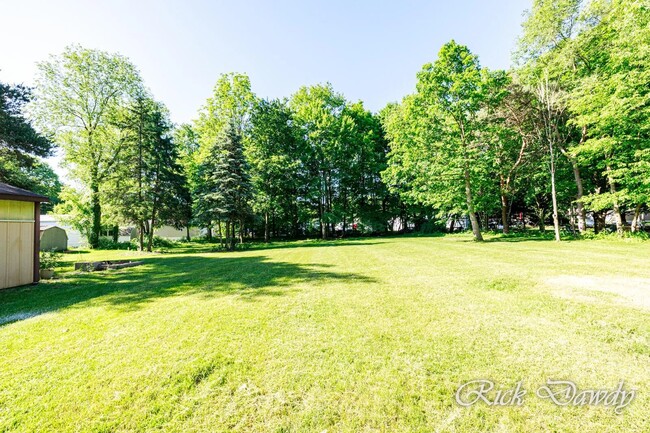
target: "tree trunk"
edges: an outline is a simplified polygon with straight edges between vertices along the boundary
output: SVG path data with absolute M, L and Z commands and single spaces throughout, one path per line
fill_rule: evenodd
M 618 235 L 622 237 L 624 230 L 624 226 L 623 219 L 621 213 L 620 206 L 617 199 L 614 200 L 613 209 L 614 216 L 616 223 L 616 230 Z M 610 186 L 610 191 L 615 198 L 617 192 L 616 185 L 611 176 L 611 168 L 608 164 L 606 167 L 607 173 L 607 179 Z
M 580 170 L 577 164 L 573 158 L 570 158 L 574 175 L 575 180 L 577 189 L 576 203 L 577 207 L 576 211 L 578 219 L 578 231 L 583 234 L 586 230 L 586 211 L 582 202 L 583 193 L 583 186 L 581 178 Z
M 140 221 L 139 224 L 139 251 L 144 251 L 144 225 L 142 221 Z
M 506 191 L 506 186 L 508 182 L 506 180 L 503 175 L 500 175 L 500 188 L 501 208 L 502 230 L 503 234 L 509 234 L 509 220 L 508 216 L 509 211 L 508 206 L 508 199 Z
M 323 219 L 323 207 L 322 196 L 319 200 L 319 221 L 322 239 L 326 239 L 327 237 L 327 229 Z
M 597 211 L 599 212 L 593 212 L 594 228 L 594 233 L 597 234 L 601 232 L 605 225 L 605 214 L 601 211 Z
M 118 225 L 114 225 L 112 231 L 113 242 L 114 241 L 116 244 L 119 240 L 119 227 Z
M 555 166 L 553 146 L 551 142 L 549 142 L 550 157 L 551 173 L 551 181 L 553 212 L 553 220 L 554 226 L 555 240 L 559 242 L 561 240 L 560 233 L 558 211 L 557 198 L 555 178 Z
M 269 242 L 269 218 L 268 211 L 266 211 L 264 215 L 265 217 L 264 237 L 264 242 L 267 243 Z
M 639 221 L 641 212 L 641 208 L 642 206 L 640 204 L 636 206 L 631 226 L 631 232 L 637 232 L 639 229 Z
M 188 223 L 186 226 L 186 238 L 188 242 L 191 242 L 190 228 Z
M 152 252 L 153 245 L 154 229 L 156 222 L 157 205 L 155 199 L 152 208 L 151 220 L 151 224 L 149 232 L 148 241 L 147 251 Z
M 577 189 L 576 201 L 577 209 L 578 229 L 580 233 L 584 233 L 586 230 L 586 211 L 582 202 L 583 195 L 584 193 L 580 170 L 576 158 L 568 152 L 562 145 L 560 148 L 561 152 L 565 155 L 571 164 Z M 583 126 L 581 137 L 580 141 L 578 145 L 582 145 L 584 143 L 587 136 L 587 131 L 586 126 Z
M 483 239 L 477 219 L 476 214 L 474 208 L 471 190 L 471 185 L 469 169 L 468 167 L 465 167 L 464 173 L 465 181 L 466 203 L 467 201 L 468 212 L 475 240 L 478 241 L 483 241 Z
M 99 240 L 101 233 L 101 207 L 99 193 L 99 186 L 97 181 L 93 181 L 91 185 L 91 195 L 92 217 L 92 222 L 91 233 L 89 241 L 92 248 L 99 248 Z
M 501 214 L 503 229 L 503 234 L 509 234 L 510 230 L 509 219 L 508 210 L 509 212 L 509 205 L 507 196 L 503 192 L 501 195 Z
M 545 225 L 544 214 L 542 211 L 538 216 L 538 226 L 539 230 L 541 233 L 545 233 Z
M 616 224 L 616 229 L 617 233 L 619 236 L 623 236 L 624 230 L 624 225 L 623 218 L 621 212 L 620 205 L 619 207 L 618 202 L 615 202 L 613 206 L 613 211 Z

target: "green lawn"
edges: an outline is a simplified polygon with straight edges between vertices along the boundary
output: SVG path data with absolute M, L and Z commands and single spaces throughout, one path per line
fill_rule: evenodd
M 529 432 L 650 432 L 650 242 L 577 241 L 558 244 L 550 241 L 517 239 L 475 243 L 465 234 L 443 237 L 382 238 L 323 243 L 299 242 L 234 253 L 141 254 L 124 251 L 66 254 L 68 263 L 64 276 L 37 286 L 0 291 L 0 431 L 153 431 L 368 432 L 372 431 Z M 559 407 L 533 394 L 548 379 L 571 379 L 582 388 L 614 388 L 621 379 L 639 392 L 633 403 L 617 416 L 611 407 Z M 508 388 L 521 379 L 529 393 L 521 407 L 457 406 L 453 396 L 460 383 L 481 377 Z M 143 257 L 144 266 L 116 271 L 87 274 L 68 272 L 73 261 L 129 257 Z

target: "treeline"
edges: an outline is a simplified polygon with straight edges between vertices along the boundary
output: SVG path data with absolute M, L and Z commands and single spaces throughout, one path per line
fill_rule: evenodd
M 105 233 L 117 236 L 119 226 L 132 225 L 138 228 L 140 248 L 151 250 L 156 227 L 167 224 L 178 227 L 199 226 L 205 230 L 209 239 L 218 239 L 229 250 L 246 238 L 297 238 L 309 236 L 331 237 L 364 232 L 385 232 L 393 229 L 393 221 L 400 215 L 405 222 L 409 212 L 419 212 L 419 208 L 403 205 L 396 194 L 390 193 L 380 177 L 386 166 L 388 148 L 379 117 L 365 109 L 361 103 L 351 103 L 328 84 L 302 88 L 288 99 L 268 100 L 255 97 L 248 76 L 240 74 L 223 74 L 193 124 L 172 125 L 164 105 L 154 99 L 143 83 L 135 67 L 123 56 L 71 46 L 62 54 L 40 64 L 30 113 L 39 129 L 62 148 L 65 162 L 82 188 L 64 188 L 57 212 L 69 216 L 70 221 L 86 235 L 91 246 L 96 247 Z
M 122 56 L 74 46 L 40 64 L 33 99 L 28 105 L 29 120 L 21 118 L 22 107 L 32 96 L 28 89 L 3 87 L 5 117 L 0 117 L 0 134 L 6 117 L 23 133 L 0 139 L 1 178 L 24 183 L 38 162 L 33 156 L 49 156 L 53 143 L 59 146 L 76 186 L 63 188 L 57 209 L 88 237 L 91 246 L 97 247 L 103 234 L 117 236 L 121 225 L 138 227 L 140 248 L 151 250 L 156 227 L 166 224 L 179 227 L 198 226 L 229 249 L 248 238 L 258 239 L 344 236 L 359 233 L 383 233 L 398 229 L 444 229 L 446 222 L 465 219 L 478 241 L 486 228 L 510 231 L 512 226 L 538 225 L 541 231 L 551 221 L 558 241 L 563 226 L 574 226 L 576 232 L 586 232 L 588 216 L 593 219 L 595 232 L 604 229 L 606 214 L 614 216 L 618 233 L 640 230 L 640 218 L 650 204 L 650 10 L 647 3 L 629 0 L 552 0 L 536 0 L 523 25 L 513 70 L 488 70 L 468 48 L 453 41 L 442 47 L 435 62 L 425 65 L 417 75 L 416 92 L 374 114 L 335 91 L 329 84 L 304 87 L 288 98 L 268 100 L 256 97 L 246 74 L 222 74 L 193 124 L 173 125 L 166 107 L 150 94 L 134 66 Z M 633 223 L 627 226 L 624 213 L 633 213 Z
M 509 71 L 491 71 L 480 66 L 478 58 L 466 48 L 452 41 L 443 47 L 435 63 L 425 65 L 418 75 L 417 90 L 397 105 L 387 107 L 381 114 L 390 140 L 389 167 L 384 177 L 391 190 L 409 202 L 428 204 L 440 214 L 468 214 L 475 239 L 482 240 L 481 229 L 488 228 L 491 216 L 500 215 L 500 225 L 507 234 L 513 214 L 521 224 L 526 214 L 543 229 L 549 215 L 553 221 L 556 240 L 560 239 L 561 225 L 575 223 L 577 232 L 586 231 L 588 211 L 593 218 L 595 231 L 603 229 L 606 213 L 613 216 L 618 234 L 639 229 L 641 216 L 650 202 L 650 10 L 648 2 L 628 0 L 561 0 L 550 1 L 536 0 L 523 25 L 523 32 L 516 55 L 517 67 Z M 633 214 L 632 224 L 628 227 L 624 215 L 627 211 Z

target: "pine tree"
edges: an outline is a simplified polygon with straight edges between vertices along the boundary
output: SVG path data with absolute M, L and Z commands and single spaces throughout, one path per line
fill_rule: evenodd
M 155 228 L 167 223 L 178 228 L 190 222 L 191 201 L 182 167 L 179 162 L 179 148 L 172 139 L 172 126 L 165 107 L 146 95 L 141 95 L 131 106 L 124 110 L 119 126 L 124 134 L 125 148 L 122 153 L 122 163 L 117 174 L 104 188 L 110 191 L 111 200 L 122 218 L 135 224 L 139 231 L 139 242 L 141 251 L 145 248 L 145 234 L 146 236 L 146 250 L 152 251 Z
M 215 220 L 225 224 L 225 241 L 226 249 L 230 251 L 234 250 L 236 241 L 236 233 L 238 228 L 240 242 L 243 241 L 244 224 L 250 215 L 250 202 L 252 198 L 252 190 L 248 167 L 243 150 L 243 141 L 235 124 L 231 123 L 225 132 L 220 135 L 200 168 L 201 181 L 198 208 L 203 219 Z

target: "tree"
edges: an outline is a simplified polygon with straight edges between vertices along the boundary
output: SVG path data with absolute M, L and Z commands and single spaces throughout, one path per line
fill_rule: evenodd
M 260 100 L 256 104 L 251 117 L 251 129 L 246 145 L 246 156 L 250 166 L 254 193 L 253 210 L 263 216 L 264 238 L 267 243 L 271 236 L 271 228 L 277 235 L 277 225 L 282 222 L 286 231 L 296 237 L 300 223 L 299 204 L 301 193 L 301 185 L 306 182 L 303 164 L 304 151 L 293 124 L 293 116 L 285 100 Z
M 625 206 L 640 210 L 645 199 L 643 194 L 635 194 L 643 182 L 636 167 L 643 157 L 648 135 L 646 126 L 648 122 L 648 67 L 650 63 L 647 45 L 639 42 L 649 40 L 650 11 L 644 3 L 628 0 L 599 0 L 588 2 L 577 0 L 534 1 L 533 9 L 524 25 L 524 33 L 520 41 L 520 52 L 533 87 L 544 86 L 544 81 L 550 82 L 563 97 L 556 101 L 556 106 L 562 106 L 567 130 L 570 136 L 568 140 L 556 143 L 558 149 L 571 163 L 576 185 L 576 201 L 579 229 L 585 231 L 585 206 L 589 207 L 596 217 L 609 209 L 613 210 L 619 234 L 623 233 L 625 222 L 622 213 Z M 585 186 L 584 177 L 586 172 L 587 178 L 605 179 L 607 188 L 601 188 L 597 181 Z
M 620 0 L 609 2 L 595 2 L 589 14 L 599 16 L 598 23 L 581 33 L 576 42 L 588 56 L 591 68 L 580 79 L 567 102 L 572 115 L 571 123 L 588 132 L 575 151 L 579 158 L 590 162 L 600 169 L 608 184 L 608 190 L 585 197 L 585 202 L 596 211 L 605 208 L 613 209 L 618 234 L 622 234 L 626 224 L 621 211 L 626 206 L 632 207 L 638 215 L 638 210 L 649 202 L 644 187 L 647 183 L 648 172 L 644 169 L 647 159 L 650 136 L 650 88 L 650 49 L 647 44 L 638 41 L 650 41 L 650 9 L 641 2 Z
M 127 143 L 121 130 L 115 124 L 114 119 L 120 109 L 126 105 L 141 86 L 140 78 L 134 66 L 123 56 L 75 46 L 65 48 L 63 53 L 38 64 L 38 75 L 36 81 L 36 97 L 33 107 L 33 115 L 41 129 L 51 134 L 64 151 L 64 161 L 71 169 L 70 173 L 89 189 L 93 217 L 89 240 L 92 247 L 98 247 L 102 224 L 102 213 L 101 192 L 102 184 L 112 175 L 119 164 L 122 152 Z
M 591 62 L 584 50 L 576 41 L 576 35 L 599 20 L 596 16 L 585 12 L 582 0 L 535 0 L 532 8 L 522 26 L 525 31 L 519 40 L 517 56 L 524 68 L 518 72 L 524 76 L 525 83 L 530 87 L 536 89 L 536 93 L 550 95 L 548 86 L 551 82 L 555 93 L 567 94 L 575 86 L 578 79 L 592 68 Z M 581 166 L 574 149 L 586 140 L 587 128 L 581 128 L 579 141 L 571 139 L 555 143 L 558 151 L 569 160 L 572 167 L 576 189 L 576 200 L 578 227 L 581 233 L 586 230 L 586 214 L 583 201 L 584 189 L 582 172 L 589 164 Z M 558 109 L 561 105 L 564 112 L 567 108 L 565 100 L 556 99 L 554 103 Z M 569 116 L 564 116 L 567 123 Z
M 343 150 L 340 186 L 341 192 L 341 203 L 343 219 L 342 228 L 344 237 L 349 224 L 357 224 L 373 232 L 386 231 L 388 222 L 396 209 L 388 205 L 396 203 L 396 198 L 389 193 L 387 187 L 382 181 L 380 173 L 386 169 L 386 161 L 388 150 L 388 143 L 379 117 L 366 110 L 361 102 L 347 105 L 345 112 L 352 119 L 353 125 L 346 140 L 348 144 Z
M 385 179 L 394 190 L 401 191 L 407 198 L 453 213 L 468 213 L 475 239 L 479 241 L 483 240 L 478 222 L 476 202 L 478 194 L 489 195 L 490 190 L 486 150 L 483 136 L 485 125 L 479 114 L 486 106 L 490 74 L 481 68 L 477 57 L 470 52 L 468 48 L 451 41 L 443 46 L 434 64 L 426 64 L 418 75 L 417 94 L 405 98 L 399 111 L 389 118 L 385 126 L 391 140 L 390 167 L 385 173 Z
M 63 223 L 68 224 L 81 233 L 86 239 L 90 239 L 92 228 L 92 218 L 93 218 L 89 195 L 81 189 L 77 189 L 67 186 L 62 188 L 60 196 L 61 202 L 54 207 L 54 212 Z
M 40 161 L 35 157 L 46 157 L 52 155 L 53 143 L 35 130 L 31 123 L 24 115 L 24 107 L 32 98 L 31 89 L 21 85 L 12 86 L 0 82 L 0 182 L 8 183 L 18 187 L 34 190 L 42 186 L 39 181 L 43 180 L 49 167 Z M 45 177 L 49 179 L 54 175 L 50 170 Z M 36 176 L 32 176 L 36 172 L 40 174 Z M 47 191 L 50 194 L 57 191 Z
M 568 142 L 571 133 L 567 129 L 566 108 L 563 102 L 563 96 L 560 89 L 552 83 L 551 84 L 547 77 L 539 83 L 536 89 L 536 96 L 539 103 L 539 125 L 538 132 L 540 141 L 546 144 L 549 156 L 549 168 L 551 184 L 551 195 L 553 210 L 553 217 L 555 240 L 561 241 L 559 222 L 559 215 L 556 182 L 556 153 L 558 148 Z
M 221 75 L 214 87 L 212 96 L 207 99 L 206 103 L 199 112 L 198 118 L 195 122 L 193 130 L 197 134 L 198 149 L 192 152 L 194 168 L 202 165 L 212 152 L 216 142 L 221 140 L 225 132 L 231 128 L 235 129 L 240 137 L 245 137 L 250 127 L 250 118 L 256 96 L 252 93 L 249 77 L 243 74 L 230 73 Z M 199 175 L 194 190 L 195 215 L 198 222 L 208 229 L 208 237 L 211 238 L 214 213 L 210 209 L 206 209 L 200 198 L 201 192 L 206 189 L 201 183 L 204 178 Z
M 244 224 L 250 213 L 250 202 L 252 195 L 248 166 L 244 154 L 242 138 L 234 121 L 229 128 L 221 134 L 203 161 L 199 170 L 201 179 L 199 190 L 202 211 L 212 218 L 225 223 L 225 243 L 228 250 L 233 252 L 236 242 L 236 233 L 238 227 L 240 242 L 243 241 Z
M 354 121 L 346 111 L 346 101 L 342 95 L 335 92 L 330 83 L 323 85 L 318 85 L 302 88 L 291 97 L 290 105 L 300 138 L 305 143 L 304 166 L 306 171 L 308 200 L 313 203 L 316 211 L 320 233 L 323 239 L 328 238 L 334 230 L 335 224 L 343 219 L 338 208 L 340 174 L 345 170 L 349 160 L 348 155 L 350 142 L 348 141 L 349 135 L 354 127 Z
M 140 249 L 144 250 L 144 236 L 147 236 L 147 251 L 152 251 L 154 233 L 156 228 L 165 223 L 178 227 L 190 221 L 185 212 L 192 207 L 187 184 L 179 159 L 178 149 L 172 138 L 172 127 L 166 108 L 146 94 L 140 94 L 130 106 L 124 109 L 119 121 L 120 126 L 130 144 L 123 151 L 120 166 L 116 169 L 119 174 L 110 184 L 112 200 L 124 220 L 135 223 L 139 232 Z
M 41 203 L 41 213 L 44 214 L 51 212 L 56 205 L 60 202 L 63 185 L 58 176 L 48 164 L 42 161 L 35 161 L 30 168 L 23 169 L 26 179 L 23 187 L 38 194 L 48 197 L 50 201 L 45 203 Z
M 198 182 L 198 164 L 196 156 L 199 149 L 198 136 L 190 124 L 182 124 L 173 130 L 173 140 L 178 150 L 179 157 L 178 161 L 182 169 L 183 177 L 186 183 L 184 188 L 185 200 L 187 205 L 178 209 L 180 212 L 177 218 L 186 229 L 186 239 L 190 242 L 190 227 L 195 221 L 195 216 L 193 210 L 196 201 L 194 194 L 197 188 Z
M 491 156 L 494 160 L 494 167 L 499 179 L 499 187 L 501 202 L 501 218 L 504 235 L 510 232 L 510 217 L 512 201 L 517 191 L 519 177 L 522 170 L 529 161 L 534 147 L 535 116 L 534 109 L 534 96 L 521 85 L 508 79 L 499 81 L 493 90 L 496 106 L 494 110 L 487 113 L 488 119 L 488 129 L 487 134 L 490 138 Z
M 195 129 L 199 136 L 199 142 L 207 152 L 221 134 L 231 127 L 235 128 L 238 134 L 243 135 L 248 129 L 250 122 L 250 117 L 255 101 L 255 96 L 252 92 L 249 78 L 246 74 L 229 73 L 221 75 L 214 87 L 212 96 L 207 99 L 206 103 L 199 112 L 199 116 L 195 124 Z

